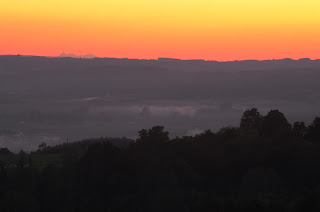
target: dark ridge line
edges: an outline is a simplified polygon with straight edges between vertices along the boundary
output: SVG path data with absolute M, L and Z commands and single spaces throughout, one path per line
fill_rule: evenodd
M 174 62 L 186 62 L 190 61 L 191 62 L 217 62 L 221 63 L 240 62 L 255 62 L 284 61 L 320 61 L 320 59 L 301 58 L 299 59 L 286 58 L 278 59 L 269 59 L 261 60 L 255 59 L 239 60 L 235 60 L 221 61 L 215 60 L 195 59 L 183 59 L 175 58 L 159 57 L 156 59 L 146 59 L 130 58 L 126 58 L 106 57 L 96 57 L 88 58 L 84 57 L 56 56 L 49 56 L 29 55 L 23 55 L 17 54 L 19 55 L 0 55 L 0 57 L 30 57 L 59 59 L 71 59 L 86 60 L 105 59 L 124 60 L 153 61 Z M 85 55 L 76 55 L 79 56 L 87 56 Z

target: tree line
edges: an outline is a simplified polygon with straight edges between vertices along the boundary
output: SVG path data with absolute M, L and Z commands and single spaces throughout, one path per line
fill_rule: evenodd
M 41 144 L 36 152 L 14 154 L 4 147 L 0 151 L 0 211 L 160 211 L 273 211 L 318 211 L 320 207 L 320 118 L 316 117 L 308 127 L 304 122 L 289 123 L 284 114 L 277 110 L 272 110 L 263 117 L 256 108 L 244 112 L 238 127 L 224 127 L 216 132 L 208 130 L 196 135 L 171 138 L 163 126 L 157 126 L 139 131 L 139 137 L 135 140 L 123 138 L 106 138 L 88 139 L 71 143 L 65 143 L 52 147 Z M 16 166 L 6 166 L 5 159 L 11 156 L 17 157 Z M 35 165 L 35 158 L 43 158 L 44 166 Z M 60 162 L 54 161 L 48 162 L 48 158 L 53 155 L 58 156 Z

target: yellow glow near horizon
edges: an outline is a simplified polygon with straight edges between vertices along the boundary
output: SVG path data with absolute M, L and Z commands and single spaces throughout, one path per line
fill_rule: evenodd
M 319 39 L 320 33 L 320 0 L 314 0 L 262 0 L 258 1 L 250 0 L 193 0 L 155 0 L 151 1 L 141 0 L 51 0 L 13 0 L 1 2 L 0 13 L 0 54 L 28 54 L 54 56 L 64 52 L 70 52 L 78 54 L 92 53 L 101 57 L 157 58 L 158 57 L 176 57 L 186 59 L 197 58 L 223 60 L 244 59 L 265 59 L 289 57 L 294 58 L 308 57 L 313 58 L 320 58 L 320 44 Z

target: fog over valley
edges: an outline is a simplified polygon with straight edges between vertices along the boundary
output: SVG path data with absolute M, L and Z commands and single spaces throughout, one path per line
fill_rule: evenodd
M 272 109 L 278 109 L 284 113 L 290 122 L 303 121 L 309 123 L 318 113 L 319 108 L 320 72 L 320 60 L 311 60 L 307 59 L 295 60 L 288 59 L 261 61 L 242 61 L 224 62 L 197 60 L 182 60 L 166 58 L 160 58 L 156 60 L 147 60 L 103 58 L 38 57 L 33 56 L 0 56 L 0 146 L 5 146 L 14 151 L 22 149 L 29 151 L 37 148 L 40 143 L 45 141 L 49 146 L 63 142 L 93 137 L 122 137 L 137 138 L 139 130 L 157 125 L 164 125 L 169 132 L 171 137 L 196 134 L 208 129 L 216 130 L 224 126 L 237 126 L 243 111 L 256 106 L 263 115 Z

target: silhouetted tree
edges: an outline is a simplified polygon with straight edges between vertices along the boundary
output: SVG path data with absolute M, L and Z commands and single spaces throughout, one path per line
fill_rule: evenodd
M 39 150 L 42 150 L 47 147 L 47 144 L 44 142 L 43 142 L 38 146 Z
M 284 114 L 277 110 L 272 110 L 264 117 L 263 121 L 262 130 L 263 135 L 272 137 L 285 136 L 289 135 L 291 130 L 291 126 L 290 124 L 285 117 Z
M 17 167 L 21 168 L 25 168 L 24 167 L 26 163 L 26 154 L 22 149 L 18 154 L 19 158 L 18 160 Z
M 261 114 L 260 114 L 256 108 L 251 108 L 253 109 L 246 110 L 243 114 L 241 118 L 240 124 L 240 128 L 243 129 L 251 129 L 260 130 L 263 118 Z
M 5 148 L 0 148 L 0 154 L 4 154 L 13 155 L 13 154 L 9 149 Z
M 28 160 L 28 166 L 29 168 L 33 168 L 33 161 L 31 155 L 29 155 Z
M 237 137 L 239 133 L 239 128 L 228 126 L 230 127 L 224 127 L 219 130 L 216 134 L 218 136 L 224 139 L 229 139 Z
M 313 121 L 308 127 L 307 131 L 306 136 L 305 136 L 307 140 L 315 142 L 316 141 L 320 141 L 320 117 L 316 117 Z
M 143 130 L 139 131 L 139 137 L 138 141 L 141 142 L 155 142 L 153 143 L 164 142 L 169 141 L 169 133 L 168 131 L 164 131 L 164 127 L 162 126 L 155 126 L 150 129 L 146 130 L 147 129 L 141 129 Z
M 307 129 L 307 127 L 306 127 L 304 122 L 294 122 L 293 126 L 293 130 L 292 128 L 294 136 L 299 137 L 301 138 L 305 136 Z
M 209 130 L 205 130 L 205 131 L 199 134 L 197 134 L 193 137 L 191 137 L 195 139 L 193 140 L 199 141 L 205 142 L 209 142 L 213 140 L 215 136 L 215 132 L 214 134 L 209 128 Z M 185 140 L 192 140 L 192 139 L 189 138 L 189 139 L 186 137 L 185 136 Z

